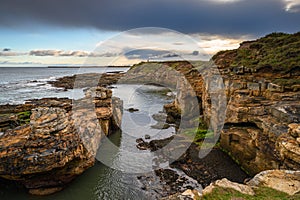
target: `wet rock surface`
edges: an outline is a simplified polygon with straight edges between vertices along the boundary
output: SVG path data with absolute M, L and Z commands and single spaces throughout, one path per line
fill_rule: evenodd
M 243 183 L 249 176 L 226 154 L 216 147 L 204 158 L 199 158 L 199 146 L 193 143 L 192 143 L 187 150 L 181 157 L 169 164 L 170 168 L 161 168 L 154 165 L 155 175 L 151 174 L 148 175 L 138 176 L 143 186 L 144 190 L 148 190 L 153 192 L 153 188 L 151 188 L 151 184 L 155 180 L 163 184 L 164 189 L 154 189 L 158 195 L 164 197 L 175 194 L 179 192 L 181 193 L 188 189 L 197 189 L 198 191 L 202 191 L 202 187 L 204 188 L 213 182 L 222 178 L 226 178 L 234 182 Z M 164 159 L 168 159 L 168 151 L 176 151 L 176 148 L 180 148 L 182 145 L 186 146 L 186 140 L 182 136 L 182 141 L 177 141 L 175 149 L 166 146 L 174 139 L 174 135 L 172 137 L 160 140 L 153 140 L 149 142 L 144 141 L 143 138 L 137 139 L 137 147 L 141 150 L 148 150 L 155 153 L 157 152 L 157 159 L 163 160 Z
M 183 156 L 170 165 L 173 167 L 179 168 L 187 174 L 195 179 L 204 187 L 208 186 L 212 182 L 219 179 L 226 178 L 234 182 L 243 183 L 245 179 L 250 177 L 243 171 L 241 169 L 230 157 L 219 149 L 216 148 L 211 151 L 207 156 L 203 158 L 199 158 L 199 149 L 196 145 L 192 144 L 188 151 Z
M 161 198 L 170 196 L 179 192 L 183 192 L 188 189 L 193 189 L 195 188 L 201 190 L 202 187 L 194 180 L 188 177 L 184 174 L 179 174 L 179 172 L 174 169 L 167 169 L 159 168 L 161 169 L 157 169 L 152 173 L 145 174 L 137 177 L 139 181 L 142 185 L 141 188 L 147 192 L 152 199 L 161 199 Z
M 151 126 L 151 128 L 158 129 L 167 129 L 171 126 L 170 125 L 166 123 L 159 122 L 156 124 Z
M 129 108 L 125 110 L 128 110 L 126 111 L 133 113 L 134 112 L 138 112 L 140 110 L 136 108 Z

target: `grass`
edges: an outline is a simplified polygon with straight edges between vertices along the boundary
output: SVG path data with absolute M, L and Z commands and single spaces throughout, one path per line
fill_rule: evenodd
M 157 90 L 157 88 L 153 90 L 149 90 L 143 91 L 143 92 L 151 94 L 161 95 L 162 96 L 166 96 L 170 91 L 171 93 L 171 90 L 167 88 L 163 87 L 158 88 Z
M 203 140 L 207 138 L 210 139 L 214 139 L 214 132 L 210 130 L 206 129 L 205 130 L 202 126 L 201 128 L 193 129 L 189 129 L 185 130 L 184 134 L 190 137 L 193 136 L 194 138 L 193 137 L 193 142 L 199 146 L 203 145 Z
M 20 112 L 16 114 L 18 118 L 18 121 L 19 119 L 21 125 L 28 124 L 29 124 L 30 121 L 31 111 L 23 111 L 25 112 Z
M 282 86 L 287 86 L 300 85 L 300 79 L 276 79 L 272 82 L 274 83 Z
M 300 198 L 300 194 L 297 194 L 293 196 L 291 196 L 285 193 L 269 188 L 265 187 L 261 187 L 254 189 L 255 193 L 255 195 L 253 196 L 240 193 L 239 192 L 232 189 L 218 187 L 216 188 L 215 188 L 211 194 L 206 195 L 198 199 L 209 200 L 235 200 L 233 199 L 240 200 L 299 200 Z
M 273 33 L 266 36 L 257 40 L 248 42 L 244 42 L 241 44 L 242 48 L 241 47 L 237 49 L 228 51 L 222 51 L 213 56 L 213 60 L 217 60 L 219 56 L 229 52 L 231 56 L 233 55 L 228 64 L 230 67 L 243 66 L 251 68 L 260 69 L 267 67 L 271 69 L 278 72 L 285 73 L 295 68 L 300 67 L 300 32 L 294 34 L 278 33 Z

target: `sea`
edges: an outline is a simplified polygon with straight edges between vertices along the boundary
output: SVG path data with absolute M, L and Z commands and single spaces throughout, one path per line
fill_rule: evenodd
M 75 91 L 71 90 L 66 91 L 62 88 L 56 88 L 47 83 L 48 81 L 52 81 L 60 77 L 74 75 L 74 74 L 95 73 L 100 73 L 120 71 L 127 71 L 129 67 L 114 67 L 82 68 L 59 68 L 37 67 L 0 67 L 0 105 L 5 104 L 17 104 L 24 103 L 26 100 L 31 99 L 47 97 L 68 97 L 74 99 L 80 98 L 83 94 L 79 91 Z

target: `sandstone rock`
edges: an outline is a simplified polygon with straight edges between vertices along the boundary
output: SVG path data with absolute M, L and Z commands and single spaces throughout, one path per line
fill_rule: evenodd
M 189 189 L 185 191 L 180 195 L 179 194 L 179 198 L 185 199 L 183 198 L 189 198 L 195 200 L 199 199 L 202 195 L 196 190 L 193 190 Z
M 60 191 L 64 188 L 62 187 L 56 187 L 54 188 L 38 189 L 30 189 L 29 192 L 30 194 L 40 196 L 42 196 L 49 195 Z
M 0 139 L 0 161 L 1 159 L 0 169 L 1 177 L 20 182 L 28 189 L 32 189 L 33 193 L 47 194 L 51 191 L 56 191 L 48 188 L 61 187 L 80 174 L 94 163 L 94 159 L 84 147 L 81 142 L 79 136 L 74 130 L 70 123 L 65 110 L 60 108 L 52 108 L 41 107 L 32 110 L 31 121 L 30 125 L 22 126 L 6 132 Z
M 300 124 L 299 124 L 293 123 L 295 124 L 289 124 L 289 131 L 288 131 L 291 136 L 296 137 L 294 138 L 300 137 Z
M 120 78 L 124 76 L 124 73 L 105 73 L 101 74 L 97 73 L 88 73 L 86 74 L 77 74 L 77 75 L 61 77 L 54 81 L 48 81 L 48 83 L 55 87 L 63 88 L 67 89 L 80 88 L 93 87 L 98 86 L 109 85 L 117 83 Z M 108 98 L 110 98 L 109 95 Z
M 232 84 L 226 88 L 228 97 L 230 97 L 227 108 L 225 125 L 221 133 L 221 146 L 225 149 L 230 152 L 233 157 L 238 160 L 245 169 L 253 175 L 265 170 L 282 168 L 289 169 L 299 169 L 300 165 L 299 158 L 299 147 L 297 141 L 298 133 L 298 129 L 300 118 L 298 114 L 300 110 L 300 104 L 296 99 L 297 93 L 272 93 L 274 96 L 264 93 L 258 96 L 246 92 L 242 92 Z M 288 97 L 289 101 L 282 100 Z M 205 112 L 204 115 L 211 115 Z M 204 109 L 204 111 L 209 112 L 209 110 Z M 232 80 L 234 82 L 241 80 Z M 276 99 L 273 98 L 276 94 Z M 250 90 L 248 88 L 244 90 Z
M 280 168 L 296 170 L 300 168 L 296 144 L 298 144 L 299 131 L 297 131 L 300 121 L 300 104 L 299 100 L 300 96 L 300 91 L 290 89 L 286 89 L 288 85 L 284 87 L 275 82 L 286 77 L 299 80 L 298 74 L 288 76 L 284 73 L 275 73 L 271 70 L 262 70 L 253 69 L 247 66 L 231 67 L 230 62 L 234 59 L 236 55 L 230 51 L 217 55 L 215 59 L 217 67 L 213 68 L 208 72 L 201 69 L 206 66 L 198 63 L 178 62 L 151 63 L 143 63 L 132 67 L 121 81 L 137 83 L 140 81 L 143 83 L 158 83 L 169 86 L 177 91 L 175 100 L 171 103 L 164 106 L 166 113 L 166 123 L 174 123 L 179 124 L 183 115 L 194 110 L 199 110 L 199 116 L 196 117 L 201 120 L 205 125 L 213 127 L 216 134 L 221 133 L 221 146 L 227 151 L 249 172 L 254 175 L 261 171 Z M 280 145 L 282 140 L 280 137 L 288 133 L 294 141 L 288 140 L 289 145 Z M 224 91 L 210 91 L 213 86 L 222 85 L 224 81 L 225 88 Z M 196 97 L 199 104 L 190 103 L 189 99 L 193 92 Z M 214 77 L 218 68 L 223 79 L 222 83 Z M 160 122 L 164 119 L 160 116 L 153 116 Z M 289 124 L 296 124 L 292 127 L 288 127 Z M 221 114 L 226 109 L 226 115 Z M 223 122 L 225 121 L 224 129 L 222 130 Z M 217 103 L 212 99 L 219 99 Z M 227 101 L 227 108 L 223 105 Z M 189 126 L 189 122 L 183 122 Z M 223 98 L 225 93 L 227 99 Z M 188 84 L 193 88 L 189 89 Z M 186 79 L 186 81 L 181 81 L 181 79 Z
M 233 189 L 241 193 L 254 196 L 255 194 L 252 188 L 251 187 L 246 185 L 240 184 L 233 182 L 230 181 L 225 178 L 221 180 L 218 180 L 214 183 L 211 184 L 202 191 L 203 196 L 204 195 L 208 195 L 206 194 L 212 193 L 213 189 L 217 187 L 220 187 Z
M 200 118 L 205 125 L 214 127 L 215 133 L 221 133 L 220 143 L 222 147 L 227 151 L 252 175 L 254 175 L 265 170 L 282 168 L 295 170 L 300 168 L 298 149 L 299 140 L 300 106 L 300 91 L 287 88 L 292 85 L 285 85 L 284 87 L 277 82 L 282 79 L 288 81 L 291 79 L 299 81 L 299 74 L 292 75 L 281 72 L 276 73 L 269 69 L 257 69 L 246 66 L 231 67 L 232 59 L 235 59 L 236 54 L 232 52 L 225 52 L 217 55 L 214 59 L 218 69 L 211 68 L 210 73 L 200 69 L 206 66 L 199 66 L 195 63 L 179 62 L 166 62 L 161 64 L 153 63 L 146 63 L 138 65 L 129 73 L 129 77 L 151 81 L 160 82 L 159 78 L 164 77 L 164 83 L 171 85 L 177 89 L 177 93 L 174 102 L 163 106 L 167 114 L 166 122 L 179 124 L 185 109 L 189 111 L 195 110 L 199 110 Z M 224 91 L 219 91 L 215 92 L 209 91 L 211 86 L 222 85 L 214 76 L 219 68 L 225 86 Z M 191 86 L 198 100 L 198 105 L 187 102 L 181 103 L 192 94 L 186 85 L 187 81 Z M 181 80 L 182 76 L 183 74 L 186 80 L 181 83 L 175 82 L 175 80 Z M 180 75 L 171 72 L 174 68 Z M 227 102 L 227 108 L 224 108 L 223 102 Z M 212 99 L 221 99 L 216 103 Z M 226 109 L 226 115 L 220 114 Z M 225 121 L 223 130 L 221 130 L 223 125 L 222 121 Z M 225 92 L 227 100 L 223 97 Z M 147 75 L 150 69 L 151 75 Z M 160 121 L 160 117 L 155 116 Z
M 283 165 L 285 168 L 297 170 L 299 169 L 300 161 L 300 147 L 298 142 L 296 138 L 293 137 L 288 133 L 284 134 L 283 134 L 279 137 L 278 138 L 276 142 L 276 149 L 279 153 L 280 158 L 284 161 Z
M 243 42 L 239 48 L 234 50 L 220 52 L 213 57 L 214 62 L 218 67 L 223 78 L 228 102 L 225 124 L 225 128 L 221 134 L 221 144 L 223 148 L 230 152 L 233 157 L 239 161 L 243 167 L 253 175 L 263 170 L 283 168 L 296 170 L 300 168 L 298 149 L 298 144 L 300 116 L 300 104 L 299 99 L 300 95 L 298 81 L 299 83 L 299 69 L 294 67 L 290 64 L 285 65 L 284 70 L 275 70 L 277 64 L 271 64 L 268 66 L 262 66 L 255 64 L 266 55 L 259 54 L 259 56 L 250 58 L 249 66 L 244 66 L 242 62 L 237 66 L 237 62 L 246 59 L 239 54 L 240 50 L 255 53 L 260 47 L 260 42 L 267 42 L 263 39 L 274 37 L 270 35 L 255 41 Z M 204 116 L 210 116 L 211 112 L 210 108 L 211 103 L 206 100 L 208 95 L 204 92 L 201 97 L 203 102 L 202 107 Z M 248 128 L 251 129 L 257 129 L 255 136 L 251 135 L 251 131 L 244 131 Z M 286 63 L 290 63 L 289 57 L 284 57 Z M 298 35 L 290 35 L 290 37 L 298 38 Z M 275 48 L 282 48 L 280 44 Z M 231 125 L 233 128 L 226 128 Z
M 72 108 L 71 101 L 66 99 L 46 99 L 29 101 L 25 108 L 31 108 L 30 123 L 4 132 L 0 137 L 0 176 L 5 179 L 13 180 L 25 186 L 31 194 L 40 195 L 47 195 L 58 191 L 65 187 L 67 184 L 94 164 L 96 153 L 101 141 L 101 138 L 110 133 L 112 129 L 120 126 L 122 114 L 122 104 L 119 99 L 113 99 L 118 104 L 103 107 L 93 106 L 86 106 L 86 103 L 92 103 L 93 98 L 84 98 L 76 102 L 77 104 Z M 105 98 L 96 101 L 111 101 L 111 91 L 104 88 L 96 88 L 96 90 L 105 91 Z M 16 107 L 10 111 L 16 111 L 20 106 Z
M 16 115 L 12 115 L 8 116 L 0 116 L 0 132 L 3 132 L 9 129 L 15 128 L 16 127 L 20 125 L 20 124 Z
M 264 171 L 258 174 L 246 184 L 252 187 L 255 186 L 263 186 L 272 188 L 276 190 L 284 192 L 290 195 L 293 195 L 299 192 L 300 192 L 300 171 L 279 170 L 267 170 L 269 171 Z

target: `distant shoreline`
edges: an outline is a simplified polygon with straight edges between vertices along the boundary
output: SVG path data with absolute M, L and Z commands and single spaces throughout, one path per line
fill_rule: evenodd
M 49 66 L 46 68 L 127 68 L 132 66 Z

